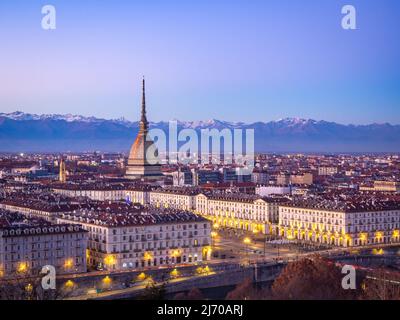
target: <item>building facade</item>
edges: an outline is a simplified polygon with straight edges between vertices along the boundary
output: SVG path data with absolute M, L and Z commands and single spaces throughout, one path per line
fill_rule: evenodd
M 399 242 L 400 218 L 400 205 L 397 203 L 371 203 L 356 204 L 319 201 L 303 201 L 295 203 L 281 205 L 279 209 L 279 231 L 280 235 L 288 239 L 295 239 L 337 246 L 349 247 L 383 243 L 395 243 Z
M 89 232 L 88 251 L 88 263 L 93 267 L 110 270 L 124 270 L 185 263 L 195 263 L 210 259 L 211 255 L 210 238 L 211 223 L 198 215 L 188 212 L 166 213 L 149 213 L 129 212 L 122 215 L 102 212 L 94 212 L 86 211 L 73 214 L 67 214 L 58 219 L 58 223 L 71 223 L 80 225 Z
M 25 219 L 24 223 L 10 224 L 0 226 L 0 275 L 7 276 L 13 276 L 16 274 L 37 275 L 41 270 L 43 266 L 50 265 L 55 267 L 57 274 L 82 273 L 87 271 L 86 260 L 87 238 L 87 232 L 78 225 L 64 224 L 60 225 L 56 225 L 44 223 L 28 225 Z M 15 217 L 16 213 L 10 213 Z
M 204 216 L 219 226 L 256 232 L 261 232 L 265 234 L 272 234 L 276 233 L 277 224 L 279 217 L 279 212 L 278 208 L 279 204 L 289 201 L 284 197 L 274 198 L 262 198 L 258 196 L 241 194 L 230 194 L 212 195 L 198 194 L 195 200 L 195 212 Z
M 126 197 L 126 187 L 122 185 L 118 185 L 94 184 L 62 184 L 60 185 L 53 186 L 52 190 L 57 194 L 72 198 L 86 197 L 92 200 L 99 201 L 113 201 L 124 200 Z
M 150 192 L 149 197 L 149 205 L 159 208 L 165 208 L 181 210 L 186 211 L 193 211 L 195 207 L 195 196 L 200 193 L 198 189 L 192 188 L 186 187 L 188 188 L 163 188 Z

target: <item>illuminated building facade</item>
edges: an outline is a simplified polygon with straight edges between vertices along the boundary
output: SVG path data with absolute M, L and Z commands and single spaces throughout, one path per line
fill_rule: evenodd
M 43 266 L 50 265 L 55 266 L 57 274 L 82 273 L 87 271 L 86 264 L 87 232 L 77 225 L 56 225 L 44 223 L 31 225 L 25 223 L 2 225 L 0 228 L 0 275 L 7 276 L 12 276 L 16 274 L 37 275 L 41 270 Z M 11 214 L 15 216 L 16 212 Z
M 92 200 L 101 201 L 114 201 L 121 200 L 125 199 L 126 195 L 126 190 L 124 186 L 119 185 L 115 185 L 96 183 L 98 184 L 93 183 L 91 184 L 69 184 L 55 185 L 52 189 L 55 193 L 64 196 L 72 198 L 82 197 L 86 197 Z
M 228 194 L 212 195 L 198 194 L 195 200 L 195 212 L 204 216 L 212 221 L 222 227 L 241 229 L 256 232 L 261 232 L 267 234 L 275 233 L 279 215 L 278 206 L 282 203 L 288 202 L 288 199 L 283 197 L 271 198 L 263 198 L 254 195 L 238 194 Z
M 66 214 L 58 219 L 58 223 L 75 223 L 80 225 L 89 232 L 88 251 L 88 262 L 90 266 L 108 270 L 124 270 L 185 263 L 194 263 L 210 259 L 211 255 L 210 238 L 211 225 L 209 221 L 199 216 L 189 212 L 165 213 L 150 213 L 130 212 L 122 214 L 114 214 L 103 212 L 95 212 L 87 211 L 74 214 Z
M 400 193 L 400 182 L 396 181 L 374 181 L 374 189 L 375 191 L 390 192 Z
M 330 202 L 321 200 L 317 201 L 303 201 L 295 203 L 281 205 L 279 209 L 279 231 L 280 235 L 288 239 L 295 239 L 312 242 L 345 247 L 369 245 L 383 243 L 396 243 L 400 242 L 400 205 L 395 202 L 364 202 L 359 204 L 351 203 Z
M 156 207 L 161 208 L 166 208 L 182 210 L 187 211 L 192 211 L 195 207 L 195 195 L 199 194 L 199 190 L 195 188 L 188 188 L 163 188 L 150 192 L 149 197 L 149 204 Z

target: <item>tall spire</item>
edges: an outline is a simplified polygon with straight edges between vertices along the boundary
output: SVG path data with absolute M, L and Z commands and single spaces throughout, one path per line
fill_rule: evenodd
M 141 122 L 143 122 L 146 126 L 147 128 L 146 108 L 145 91 L 145 79 L 143 75 L 142 86 L 142 101 L 141 118 Z

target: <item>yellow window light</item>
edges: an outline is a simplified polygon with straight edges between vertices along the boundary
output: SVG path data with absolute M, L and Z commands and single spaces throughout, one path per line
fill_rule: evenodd
M 361 233 L 360 236 L 360 240 L 365 241 L 367 240 L 367 234 L 365 233 Z
M 116 260 L 114 256 L 109 254 L 110 255 L 106 255 L 106 257 L 104 259 L 104 263 L 107 265 L 112 265 L 116 263 Z
M 68 269 L 72 268 L 74 266 L 73 259 L 71 258 L 69 259 L 67 259 L 64 264 L 64 267 Z
M 144 259 L 147 260 L 151 260 L 152 258 L 152 256 L 150 252 L 145 252 L 144 255 Z

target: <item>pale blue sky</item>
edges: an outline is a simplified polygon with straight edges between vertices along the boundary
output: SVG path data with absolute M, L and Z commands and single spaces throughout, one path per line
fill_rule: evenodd
M 354 0 L 350 1 L 330 0 L 217 0 L 188 1 L 150 0 L 135 1 L 21 0 L 0 0 L 0 112 L 24 111 L 34 113 L 70 113 L 109 118 L 125 117 L 132 120 L 139 117 L 141 75 L 146 75 L 148 94 L 147 98 L 149 119 L 154 121 L 175 119 L 196 120 L 214 118 L 232 121 L 267 121 L 287 117 L 298 117 L 329 120 L 343 123 L 400 122 L 400 0 Z M 41 30 L 41 7 L 46 4 L 54 4 L 57 10 L 57 28 L 54 32 Z M 358 30 L 346 31 L 341 28 L 341 7 L 349 2 L 356 7 Z

